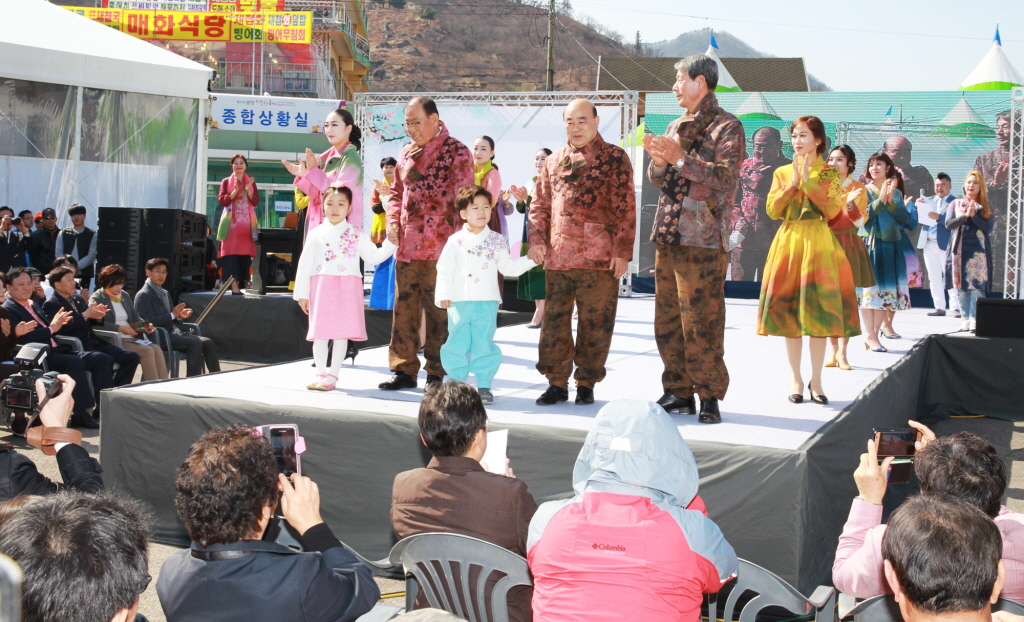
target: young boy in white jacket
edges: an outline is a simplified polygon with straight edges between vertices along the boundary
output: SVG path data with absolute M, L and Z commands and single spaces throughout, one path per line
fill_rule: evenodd
M 494 197 L 484 188 L 475 184 L 458 190 L 455 203 L 465 224 L 449 238 L 436 265 L 435 304 L 448 310 L 448 337 L 440 352 L 442 365 L 449 377 L 464 382 L 472 371 L 476 379 L 483 404 L 493 404 L 491 384 L 501 362 L 502 353 L 493 340 L 501 294 L 498 287 L 497 271 L 506 276 L 518 276 L 538 265 L 527 257 L 511 258 L 507 240 L 499 233 L 488 228 Z

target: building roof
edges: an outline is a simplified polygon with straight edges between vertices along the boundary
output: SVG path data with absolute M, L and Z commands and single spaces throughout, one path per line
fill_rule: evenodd
M 802 58 L 722 58 L 721 60 L 743 92 L 773 92 L 794 91 L 805 92 L 809 90 L 808 80 Z M 639 92 L 669 92 L 675 79 L 674 65 L 679 59 L 675 58 L 610 57 L 601 57 L 597 90 L 635 90 Z

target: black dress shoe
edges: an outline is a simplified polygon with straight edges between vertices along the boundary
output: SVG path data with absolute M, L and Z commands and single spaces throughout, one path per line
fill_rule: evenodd
M 717 398 L 712 397 L 710 398 L 700 400 L 700 413 L 698 419 L 699 423 L 721 423 L 721 417 Z
M 100 426 L 100 422 L 90 415 L 75 415 L 70 418 L 70 427 L 89 429 L 98 429 Z
M 396 372 L 390 380 L 383 382 L 378 385 L 381 390 L 393 391 L 410 388 L 417 388 L 417 379 L 410 375 L 400 372 Z
M 584 386 L 579 386 L 576 391 L 575 404 L 580 405 L 594 404 L 594 395 L 593 388 Z
M 697 415 L 697 410 L 695 397 L 691 395 L 687 398 L 679 397 L 670 391 L 665 391 L 664 395 L 656 403 L 663 407 L 669 413 L 675 412 L 686 415 Z
M 424 389 L 424 393 L 430 390 L 434 387 L 443 383 L 442 377 L 435 375 L 428 375 L 426 379 Z
M 355 359 L 359 351 L 358 347 L 353 341 L 349 340 L 343 361 L 348 359 L 352 359 L 352 363 L 354 366 Z
M 823 405 L 828 405 L 828 398 L 824 395 L 816 395 L 811 389 L 809 383 L 808 388 L 811 398 L 812 402 Z
M 548 389 L 539 397 L 537 399 L 535 403 L 539 405 L 552 405 L 560 402 L 564 402 L 568 400 L 568 393 L 567 389 L 554 385 L 549 385 Z

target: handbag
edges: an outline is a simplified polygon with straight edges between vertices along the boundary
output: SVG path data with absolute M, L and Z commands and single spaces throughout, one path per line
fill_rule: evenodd
M 223 241 L 227 239 L 231 223 L 231 213 L 230 209 L 225 209 L 219 222 L 216 235 L 216 239 L 219 241 Z

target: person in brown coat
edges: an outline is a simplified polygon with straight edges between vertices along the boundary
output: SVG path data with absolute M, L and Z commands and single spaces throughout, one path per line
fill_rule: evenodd
M 420 438 L 434 456 L 426 467 L 403 472 L 396 476 L 393 487 L 391 518 L 394 531 L 400 539 L 423 533 L 440 532 L 461 534 L 490 542 L 525 557 L 529 524 L 538 506 L 524 483 L 516 478 L 507 464 L 504 476 L 490 472 L 480 463 L 487 446 L 487 416 L 477 390 L 457 380 L 428 388 L 419 411 Z M 519 586 L 508 593 L 509 618 L 514 622 L 528 622 L 533 618 L 531 609 L 532 587 Z M 416 608 L 426 607 L 427 603 L 422 594 Z
M 594 398 L 593 385 L 603 380 L 615 322 L 619 280 L 625 273 L 633 254 L 636 222 L 636 208 L 632 165 L 624 150 L 603 140 L 598 130 L 600 121 L 594 103 L 584 99 L 575 99 L 567 107 L 564 114 L 568 144 L 547 157 L 532 195 L 529 216 L 529 258 L 539 264 L 544 263 L 546 272 L 546 309 L 540 337 L 537 370 L 547 377 L 550 386 L 535 402 L 544 406 L 568 400 L 568 380 L 575 364 L 576 404 L 593 404 Z M 575 343 L 572 328 L 572 310 L 574 302 L 580 311 Z

